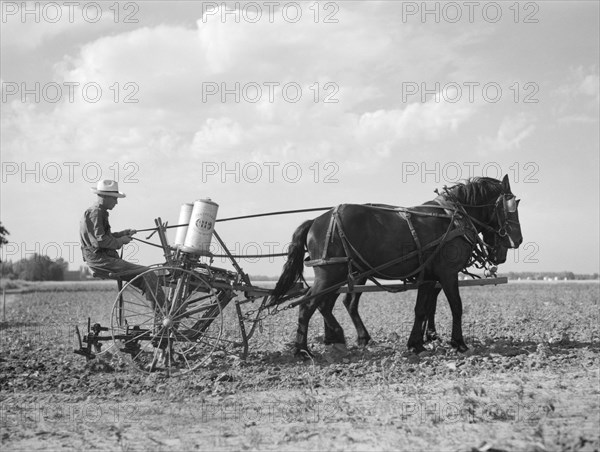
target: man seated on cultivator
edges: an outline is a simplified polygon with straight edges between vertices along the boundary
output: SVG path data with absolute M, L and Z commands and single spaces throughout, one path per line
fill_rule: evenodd
M 129 281 L 148 270 L 147 267 L 128 262 L 120 258 L 117 250 L 131 241 L 133 236 L 137 231 L 133 229 L 128 229 L 118 232 L 112 232 L 108 219 L 109 213 L 118 203 L 118 198 L 123 198 L 127 195 L 118 191 L 118 182 L 111 180 L 100 180 L 95 188 L 90 188 L 97 196 L 97 201 L 85 211 L 80 224 L 80 239 L 84 261 L 96 276 L 103 278 L 111 278 L 111 274 L 116 274 L 120 279 Z M 156 300 L 161 304 L 164 298 L 164 293 L 159 288 L 158 280 L 154 272 L 148 272 L 141 278 L 136 279 L 131 283 L 141 290 L 154 308 Z

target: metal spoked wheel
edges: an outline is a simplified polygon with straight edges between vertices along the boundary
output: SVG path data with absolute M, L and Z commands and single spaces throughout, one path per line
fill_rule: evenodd
M 223 322 L 223 309 L 233 297 L 233 293 L 227 289 L 213 287 L 210 277 L 187 269 L 166 266 L 151 269 L 137 276 L 126 284 L 120 292 L 114 304 L 111 319 L 111 333 L 120 355 L 138 369 L 148 372 L 164 369 L 170 375 L 183 374 L 192 371 L 206 363 L 215 350 L 225 347 L 227 343 L 222 344 L 224 327 Z

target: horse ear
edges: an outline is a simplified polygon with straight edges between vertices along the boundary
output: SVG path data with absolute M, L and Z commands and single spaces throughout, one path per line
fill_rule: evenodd
M 508 193 L 512 192 L 510 190 L 510 186 L 508 174 L 506 174 L 502 180 L 502 185 L 504 189 L 504 192 Z

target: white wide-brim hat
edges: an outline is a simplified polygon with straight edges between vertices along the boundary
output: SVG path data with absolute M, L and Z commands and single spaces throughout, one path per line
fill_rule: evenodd
M 109 196 L 113 197 L 122 198 L 126 197 L 125 194 L 118 191 L 118 182 L 113 180 L 100 180 L 95 188 L 91 187 L 92 192 L 98 195 Z

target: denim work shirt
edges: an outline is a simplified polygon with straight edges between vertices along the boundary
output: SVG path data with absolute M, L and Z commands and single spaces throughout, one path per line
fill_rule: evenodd
M 110 212 L 97 202 L 92 206 L 86 210 L 80 223 L 80 240 L 84 259 L 104 254 L 112 257 L 119 258 L 118 254 L 116 250 L 122 247 L 121 241 L 116 239 L 122 235 L 119 233 L 112 233 L 108 219 Z

